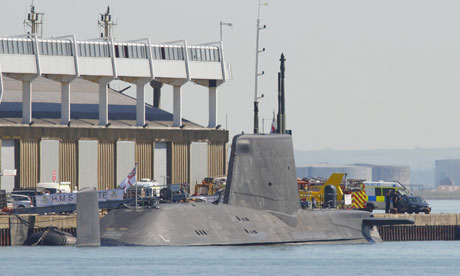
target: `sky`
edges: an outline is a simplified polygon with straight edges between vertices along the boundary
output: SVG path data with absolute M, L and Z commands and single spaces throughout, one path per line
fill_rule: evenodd
M 460 126 L 457 122 L 460 115 L 460 1 L 452 0 L 346 0 L 268 0 L 268 6 L 261 6 L 261 21 L 268 27 L 261 32 L 260 45 L 267 50 L 260 54 L 260 70 L 266 73 L 259 78 L 259 93 L 265 96 L 260 102 L 260 125 L 268 133 L 271 123 L 273 111 L 277 112 L 277 76 L 280 53 L 286 55 L 286 104 L 287 128 L 292 130 L 295 150 L 347 149 L 387 149 L 460 147 Z M 99 13 L 104 12 L 108 4 L 117 23 L 114 34 L 117 41 L 148 37 L 155 43 L 184 39 L 191 45 L 219 40 L 219 21 L 231 22 L 233 27 L 223 26 L 224 51 L 227 61 L 231 63 L 233 79 L 218 87 L 218 123 L 229 130 L 230 137 L 241 132 L 253 133 L 253 117 L 257 0 L 134 0 L 128 1 L 70 0 L 35 0 L 36 11 L 45 13 L 44 37 L 74 34 L 81 40 L 98 37 L 97 19 Z M 183 87 L 183 117 L 203 125 L 208 125 L 208 93 L 207 88 L 189 83 Z M 0 0 L 0 37 L 25 33 L 23 22 L 31 1 L 18 0 L 12 1 Z M 164 86 L 161 107 L 172 112 L 172 87 Z

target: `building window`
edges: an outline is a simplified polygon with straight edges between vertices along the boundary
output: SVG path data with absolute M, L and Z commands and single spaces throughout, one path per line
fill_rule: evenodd
M 161 59 L 166 59 L 165 48 L 163 47 L 161 47 Z

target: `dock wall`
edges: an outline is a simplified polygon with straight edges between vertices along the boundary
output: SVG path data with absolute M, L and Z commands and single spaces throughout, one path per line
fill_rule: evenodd
M 410 219 L 414 221 L 414 225 L 381 226 L 378 227 L 379 233 L 383 241 L 417 241 L 440 240 L 460 240 L 460 214 L 429 214 L 431 215 L 423 214 L 376 214 L 373 216 L 380 218 L 399 218 Z

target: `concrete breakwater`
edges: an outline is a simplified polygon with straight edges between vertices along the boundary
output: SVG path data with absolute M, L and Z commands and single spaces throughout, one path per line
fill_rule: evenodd
M 410 219 L 414 221 L 414 225 L 379 226 L 378 229 L 380 235 L 383 241 L 418 241 L 441 240 L 460 240 L 460 214 L 379 214 L 375 214 L 374 217 L 389 218 L 399 218 Z
M 460 240 L 460 214 L 432 214 L 428 215 L 424 214 L 375 214 L 374 217 L 389 218 L 401 218 L 414 220 L 415 225 L 379 226 L 378 230 L 383 241 L 416 241 L 439 240 Z M 55 227 L 59 230 L 67 232 L 76 236 L 76 215 L 72 214 L 70 215 L 8 215 L 0 216 L 0 246 L 18 245 L 22 245 L 25 239 L 32 233 L 44 230 L 48 227 Z

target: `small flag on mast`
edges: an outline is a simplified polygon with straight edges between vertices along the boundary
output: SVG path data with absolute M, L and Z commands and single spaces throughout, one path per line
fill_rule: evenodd
M 273 110 L 273 118 L 272 122 L 271 129 L 270 133 L 276 133 L 276 127 L 277 125 L 275 113 Z
M 136 184 L 136 165 L 133 169 L 127 176 L 120 184 L 120 188 L 124 189 L 125 193 L 127 189 L 135 184 Z

